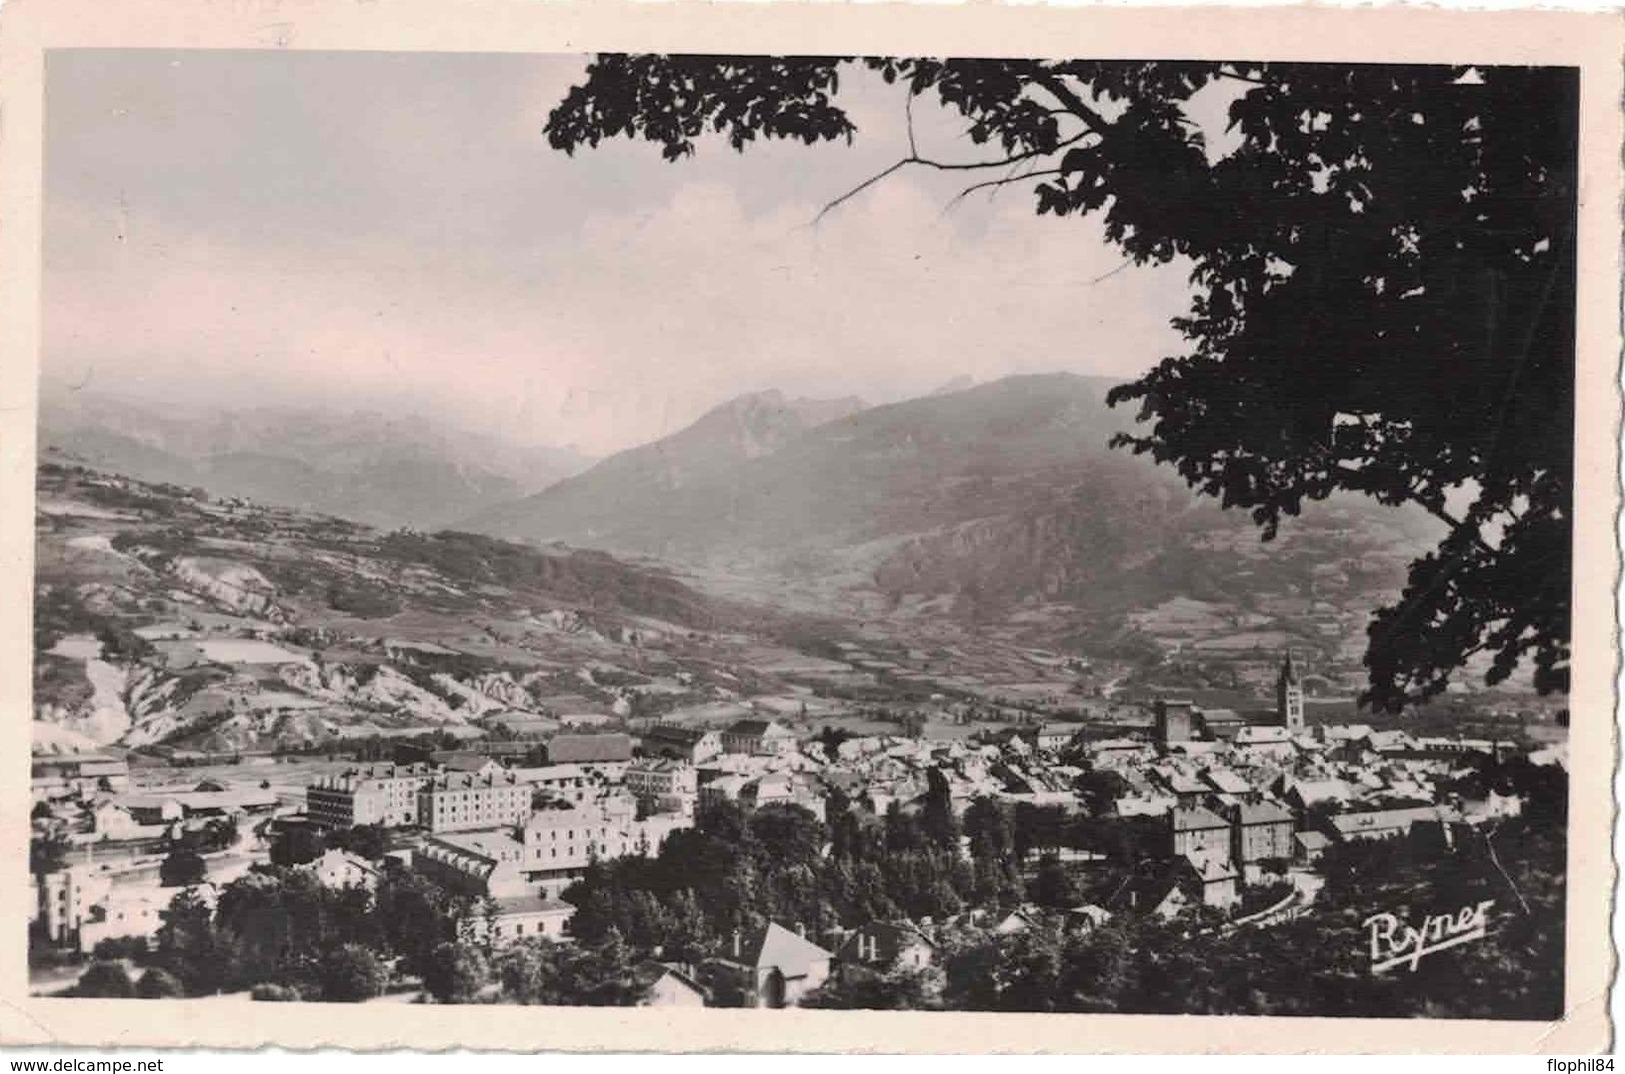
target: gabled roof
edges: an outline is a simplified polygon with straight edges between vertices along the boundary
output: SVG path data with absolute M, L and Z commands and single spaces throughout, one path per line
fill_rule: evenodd
M 756 969 L 776 968 L 787 978 L 804 977 L 815 963 L 831 959 L 831 953 L 774 922 L 769 922 L 764 928 L 747 937 L 742 947 L 741 962 Z
M 1299 781 L 1292 784 L 1292 791 L 1296 793 L 1300 800 L 1307 804 L 1319 801 L 1345 801 L 1356 797 L 1356 792 L 1352 786 L 1344 780 L 1334 779 Z
M 1187 808 L 1176 808 L 1171 812 L 1173 831 L 1186 831 L 1229 827 L 1228 822 L 1205 808 L 1198 806 Z
M 1357 835 L 1374 831 L 1399 830 L 1408 832 L 1412 824 L 1419 821 L 1455 820 L 1459 818 L 1448 808 L 1436 806 L 1428 806 L 1358 812 L 1334 815 L 1328 821 L 1343 836 Z
M 1241 825 L 1251 825 L 1275 823 L 1292 823 L 1294 819 L 1293 814 L 1283 806 L 1273 802 L 1265 801 L 1256 803 L 1246 803 L 1237 807 L 1237 815 Z
M 686 973 L 671 965 L 652 960 L 645 960 L 633 968 L 633 976 L 643 994 L 647 995 L 660 981 L 670 978 L 678 982 L 684 987 L 703 997 L 709 998 L 707 990 Z
M 937 946 L 910 922 L 884 922 L 876 921 L 865 925 L 855 931 L 837 950 L 836 957 L 847 962 L 871 960 L 865 957 L 865 944 L 874 944 L 873 961 L 890 962 L 906 949 L 921 943 L 933 948 Z
M 1216 789 L 1227 794 L 1244 794 L 1252 789 L 1251 785 L 1237 773 L 1228 769 L 1220 768 L 1210 768 L 1204 773 L 1206 780 Z
M 1192 872 L 1204 883 L 1216 883 L 1236 878 L 1238 874 L 1232 865 L 1212 857 L 1194 857 L 1187 855 L 1183 859 Z

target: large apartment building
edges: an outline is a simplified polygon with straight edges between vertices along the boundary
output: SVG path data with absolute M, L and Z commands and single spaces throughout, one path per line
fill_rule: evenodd
M 380 764 L 350 769 L 338 774 L 322 777 L 307 787 L 307 813 L 313 823 L 326 828 L 345 828 L 362 825 L 380 825 L 386 827 L 412 826 L 419 824 L 419 793 L 434 776 L 428 764 Z
M 418 815 L 420 825 L 435 833 L 517 825 L 530 815 L 533 787 L 513 773 L 492 766 L 483 772 L 454 772 L 434 777 L 424 784 L 418 794 Z
M 520 866 L 526 878 L 538 884 L 552 898 L 582 874 L 590 862 L 624 856 L 654 854 L 672 831 L 692 826 L 688 818 L 665 814 L 638 821 L 635 804 L 629 797 L 564 809 L 541 809 L 532 814 L 520 833 L 523 850 Z
M 661 757 L 642 759 L 633 763 L 625 772 L 625 787 L 647 811 L 693 814 L 698 795 L 698 774 L 694 766 L 681 760 Z

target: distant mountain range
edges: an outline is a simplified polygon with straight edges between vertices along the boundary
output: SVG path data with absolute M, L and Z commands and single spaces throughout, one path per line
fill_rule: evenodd
M 100 394 L 57 390 L 41 393 L 40 448 L 65 453 L 89 465 L 144 480 L 202 487 L 214 495 L 234 496 L 337 515 L 380 527 L 439 528 L 484 507 L 531 493 L 586 468 L 592 461 L 563 448 L 522 446 L 417 416 L 389 417 L 367 412 L 280 407 L 205 412 Z
M 736 398 L 675 435 L 615 456 L 536 494 L 473 514 L 460 527 L 535 543 L 556 542 L 715 568 L 852 577 L 892 598 L 945 595 L 994 614 L 1027 599 L 1060 600 L 1121 610 L 1149 607 L 1172 597 L 1258 584 L 1257 577 L 1230 578 L 1241 560 L 1212 550 L 1209 531 L 1238 535 L 1251 530 L 1250 520 L 1193 494 L 1171 470 L 1107 445 L 1112 434 L 1130 425 L 1130 416 L 1104 405 L 1109 381 L 1066 374 L 1012 377 L 958 391 L 952 383 L 929 396 L 867 409 L 849 399 L 820 405 L 771 393 Z M 1326 546 L 1325 556 L 1356 555 L 1361 547 L 1411 545 L 1413 525 L 1391 512 L 1348 500 L 1298 532 L 1341 532 L 1373 522 L 1380 530 Z
M 830 556 L 865 558 L 881 588 L 936 591 L 974 586 L 996 578 L 1010 590 L 1065 590 L 1092 571 L 1145 548 L 1169 516 L 1188 510 L 1192 498 L 1171 475 L 1106 445 L 1125 420 L 1104 405 L 1107 382 L 1062 374 L 1008 378 L 989 384 L 862 410 L 853 400 L 819 406 L 770 393 L 736 398 L 673 436 L 605 460 L 591 469 L 529 497 L 475 514 L 462 527 L 504 537 L 583 546 L 711 565 L 748 561 L 813 565 Z
M 1089 646 L 1170 600 L 1212 601 L 1239 617 L 1312 604 L 1336 619 L 1312 627 L 1328 640 L 1360 637 L 1369 610 L 1398 591 L 1406 563 L 1435 536 L 1419 517 L 1347 497 L 1314 506 L 1263 547 L 1248 517 L 1193 494 L 1170 468 L 1107 446 L 1111 435 L 1130 426 L 1132 415 L 1104 405 L 1111 381 L 1067 374 L 1012 377 L 975 386 L 962 377 L 921 398 L 871 408 L 855 398 L 812 401 L 769 390 L 733 398 L 672 435 L 592 464 L 560 448 L 527 448 L 417 418 L 273 408 L 202 415 L 81 393 L 42 401 L 41 442 L 88 465 L 138 478 L 330 514 L 385 528 L 454 529 L 547 547 L 555 544 L 651 559 L 694 572 L 692 580 L 715 593 L 839 614 L 918 614 L 990 622 L 1045 603 L 1071 608 L 1033 636 Z

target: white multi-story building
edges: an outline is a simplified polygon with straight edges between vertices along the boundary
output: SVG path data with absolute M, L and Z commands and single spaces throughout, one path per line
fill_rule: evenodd
M 419 823 L 419 793 L 433 777 L 433 768 L 424 764 L 401 765 L 381 764 L 352 769 L 319 779 L 306 788 L 307 813 L 313 823 L 326 828 L 345 828 L 362 825 L 380 825 L 386 827 L 412 826 Z
M 648 812 L 693 814 L 698 796 L 698 774 L 696 769 L 686 762 L 667 758 L 647 758 L 633 763 L 625 773 L 625 787 Z
M 432 832 L 466 831 L 520 824 L 530 814 L 533 789 L 531 784 L 521 781 L 515 773 L 497 769 L 476 773 L 455 772 L 436 777 L 425 784 L 418 793 L 418 815 L 420 824 Z

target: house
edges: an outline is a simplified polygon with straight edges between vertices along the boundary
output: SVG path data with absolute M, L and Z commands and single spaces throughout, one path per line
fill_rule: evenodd
M 174 896 L 173 890 L 152 888 L 147 886 L 127 887 L 113 886 L 106 898 L 92 906 L 80 924 L 77 934 L 78 947 L 81 952 L 90 953 L 103 941 L 113 939 L 144 939 L 152 943 L 163 923 L 163 915 Z
M 990 931 L 997 935 L 1005 936 L 1023 933 L 1037 926 L 1040 920 L 1039 913 L 1036 907 L 1024 905 L 1013 910 L 993 925 Z
M 1320 725 L 1314 729 L 1316 737 L 1329 747 L 1345 742 L 1367 740 L 1371 738 L 1375 732 L 1371 726 L 1366 724 Z
M 1293 858 L 1295 862 L 1308 865 L 1319 861 L 1330 841 L 1323 832 L 1315 831 L 1296 832 L 1294 837 L 1295 847 Z
M 1049 723 L 1027 730 L 1024 734 L 1037 749 L 1050 752 L 1057 752 L 1067 747 L 1076 738 L 1083 725 L 1072 723 Z
M 1176 808 L 1169 814 L 1168 825 L 1172 856 L 1193 859 L 1230 860 L 1230 823 L 1202 806 Z
M 1209 786 L 1195 776 L 1181 770 L 1171 770 L 1159 774 L 1160 780 L 1169 792 L 1174 795 L 1182 806 L 1193 806 L 1211 791 Z
M 109 798 L 110 802 L 126 811 L 134 823 L 143 826 L 168 825 L 182 820 L 185 816 L 185 808 L 175 795 L 156 795 L 124 794 Z
M 1347 781 L 1336 779 L 1292 781 L 1283 796 L 1284 800 L 1296 810 L 1302 811 L 1319 804 L 1341 806 L 1358 798 L 1359 792 Z
M 1398 754 L 1415 749 L 1415 741 L 1404 730 L 1375 731 L 1365 739 L 1371 750 L 1384 755 Z
M 1365 840 L 1378 840 L 1409 835 L 1413 824 L 1419 821 L 1453 821 L 1461 818 L 1446 807 L 1426 806 L 1339 814 L 1327 818 L 1328 834 L 1337 841 Z
M 708 997 L 703 987 L 684 970 L 677 966 L 650 960 L 640 963 L 634 970 L 634 977 L 641 991 L 637 1007 L 705 1007 Z
M 885 922 L 875 921 L 858 928 L 837 948 L 834 957 L 842 974 L 856 968 L 874 971 L 884 971 L 897 967 L 921 969 L 931 964 L 936 955 L 936 945 L 910 922 Z
M 171 823 L 141 824 L 128 808 L 112 798 L 95 801 L 91 808 L 92 832 L 101 838 L 115 841 L 136 840 L 161 837 L 170 830 Z
M 485 919 L 486 924 L 482 929 L 478 913 L 474 917 L 476 934 L 488 930 L 489 938 L 497 945 L 519 942 L 528 938 L 541 937 L 557 941 L 568 937 L 568 926 L 575 913 L 575 907 L 568 903 L 532 893 L 498 896 Z
M 1181 886 L 1179 873 L 1169 864 L 1162 867 L 1135 873 L 1118 889 L 1108 901 L 1111 912 L 1155 916 L 1163 920 L 1171 920 L 1183 914 L 1200 901 L 1186 886 Z
M 701 785 L 699 793 L 699 806 L 701 810 L 711 809 L 727 802 L 736 802 L 740 800 L 743 790 L 749 781 L 746 776 L 728 774 L 712 779 Z
M 803 937 L 773 921 L 747 935 L 734 933 L 731 955 L 713 960 L 720 971 L 740 993 L 746 1007 L 782 1008 L 796 1005 L 804 996 L 824 983 L 829 977 L 832 954 Z
M 1231 769 L 1219 767 L 1210 767 L 1203 771 L 1202 779 L 1219 794 L 1246 796 L 1254 790 L 1249 782 Z
M 1293 840 L 1296 826 L 1293 814 L 1280 804 L 1266 801 L 1243 803 L 1232 808 L 1229 812 L 1232 828 L 1232 861 L 1242 865 L 1252 864 L 1271 859 L 1290 860 L 1295 852 Z
M 641 748 L 644 756 L 654 758 L 661 757 L 685 761 L 693 765 L 700 765 L 724 753 L 723 737 L 717 730 L 668 724 L 657 724 L 642 735 Z
M 1216 740 L 1229 741 L 1247 724 L 1246 719 L 1232 709 L 1222 708 L 1197 710 L 1197 723 L 1206 737 Z
M 624 778 L 626 789 L 634 795 L 642 807 L 650 812 L 671 812 L 693 814 L 698 794 L 698 777 L 696 768 L 689 762 L 665 757 L 641 758 L 627 768 Z
M 769 773 L 756 779 L 746 781 L 740 788 L 737 799 L 745 809 L 754 809 L 769 805 L 797 805 L 811 812 L 821 821 L 825 819 L 826 806 L 824 797 L 801 777 L 786 773 Z
M 745 719 L 730 725 L 721 735 L 726 753 L 765 756 L 781 756 L 794 750 L 797 741 L 794 733 L 775 720 Z
M 1239 748 L 1255 748 L 1259 747 L 1295 749 L 1292 730 L 1284 726 L 1250 725 L 1238 729 L 1232 739 L 1233 745 Z
M 1186 858 L 1183 865 L 1175 865 L 1197 884 L 1201 903 L 1206 906 L 1223 908 L 1233 905 L 1239 900 L 1239 874 L 1233 865 L 1226 861 L 1211 857 Z
M 380 874 L 378 867 L 366 859 L 349 851 L 330 847 L 319 857 L 310 862 L 294 867 L 301 871 L 312 873 L 323 886 L 332 889 L 338 889 L 350 887 L 363 888 L 370 891 L 376 889 Z
M 1096 768 L 1117 768 L 1142 759 L 1150 755 L 1150 747 L 1148 743 L 1135 739 L 1115 738 L 1097 741 L 1088 745 L 1087 751 L 1093 759 Z
M 1108 923 L 1112 917 L 1111 913 L 1102 907 L 1094 904 L 1085 904 L 1067 909 L 1063 926 L 1067 932 L 1084 932 L 1091 931 Z

